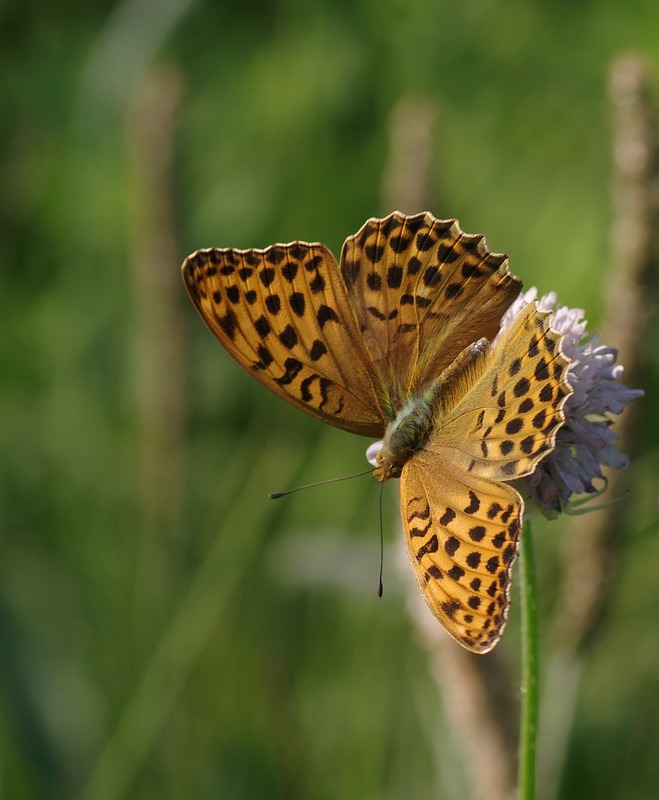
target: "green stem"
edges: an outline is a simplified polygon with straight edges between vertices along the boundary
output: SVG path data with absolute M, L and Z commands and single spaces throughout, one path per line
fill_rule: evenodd
M 537 606 L 537 589 L 533 551 L 531 524 L 526 521 L 520 543 L 521 626 L 522 666 L 522 684 L 518 776 L 519 800 L 535 800 L 536 761 L 536 745 L 538 721 L 538 633 Z

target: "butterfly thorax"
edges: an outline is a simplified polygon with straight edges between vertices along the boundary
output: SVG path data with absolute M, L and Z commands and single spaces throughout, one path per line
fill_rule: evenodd
M 377 465 L 373 473 L 374 477 L 382 482 L 391 478 L 399 478 L 403 467 L 413 454 L 423 447 L 429 436 L 432 429 L 434 398 L 435 394 L 431 389 L 416 397 L 409 400 L 398 413 L 393 421 L 387 426 L 381 449 L 376 457 Z
M 406 402 L 386 429 L 382 447 L 376 458 L 377 465 L 373 474 L 380 482 L 400 476 L 403 466 L 413 455 L 424 447 L 445 407 L 446 394 L 450 395 L 452 387 L 460 375 L 471 369 L 485 358 L 491 346 L 484 337 L 464 349 L 450 366 L 441 373 L 430 386 Z

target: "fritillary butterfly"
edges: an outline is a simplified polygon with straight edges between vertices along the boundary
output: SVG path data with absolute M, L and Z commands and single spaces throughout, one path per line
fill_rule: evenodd
M 492 348 L 502 315 L 521 290 L 521 281 L 510 273 L 506 256 L 489 252 L 483 236 L 463 234 L 456 220 L 438 220 L 429 213 L 408 216 L 396 212 L 382 219 L 371 219 L 343 244 L 340 265 L 323 244 L 299 242 L 273 245 L 263 250 L 200 249 L 186 259 L 181 269 L 189 295 L 210 330 L 234 359 L 269 389 L 316 418 L 354 433 L 385 439 L 373 474 L 379 481 L 400 477 L 401 514 L 411 565 L 429 608 L 454 639 L 471 651 L 485 654 L 498 642 L 507 619 L 511 570 L 516 554 L 525 502 L 510 482 L 529 473 L 554 446 L 555 434 L 564 419 L 563 405 L 571 390 L 565 378 L 569 361 L 561 352 L 561 336 L 550 328 L 548 315 L 531 302 Z

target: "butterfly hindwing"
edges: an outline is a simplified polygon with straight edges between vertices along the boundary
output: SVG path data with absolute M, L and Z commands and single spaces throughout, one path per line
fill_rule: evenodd
M 494 338 L 503 314 L 520 290 L 521 282 L 509 272 L 505 255 L 489 253 L 483 236 L 464 234 L 455 220 L 438 220 L 428 212 L 412 216 L 396 212 L 383 219 L 371 219 L 343 244 L 341 267 L 368 352 L 395 409 L 399 409 L 406 399 L 433 381 L 468 344 L 482 337 Z
M 501 636 L 508 615 L 510 574 L 516 556 L 523 506 L 523 502 L 517 491 L 507 484 L 489 481 L 451 468 L 431 452 L 423 451 L 404 466 L 400 482 L 401 515 L 410 562 L 423 595 L 431 611 L 452 637 L 469 650 L 483 654 L 493 648 Z
M 295 242 L 287 245 L 274 245 L 263 250 L 210 249 L 197 251 L 185 260 L 182 269 L 185 285 L 195 306 L 211 331 L 236 361 L 261 382 L 284 399 L 323 421 L 355 433 L 373 436 L 382 436 L 384 423 L 369 370 L 368 360 L 336 261 L 324 245 Z

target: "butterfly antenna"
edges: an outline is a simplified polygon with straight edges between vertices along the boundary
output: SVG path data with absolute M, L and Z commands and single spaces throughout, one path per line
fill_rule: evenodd
M 319 486 L 363 476 L 372 473 L 374 469 L 370 468 L 366 470 L 352 475 L 337 477 L 297 487 L 287 490 L 272 493 L 269 495 L 270 499 L 278 499 L 298 491 Z
M 380 558 L 379 573 L 377 593 L 379 598 L 383 596 L 383 568 L 384 556 L 383 533 L 383 512 L 382 503 L 384 482 L 380 482 L 379 503 L 380 540 Z

